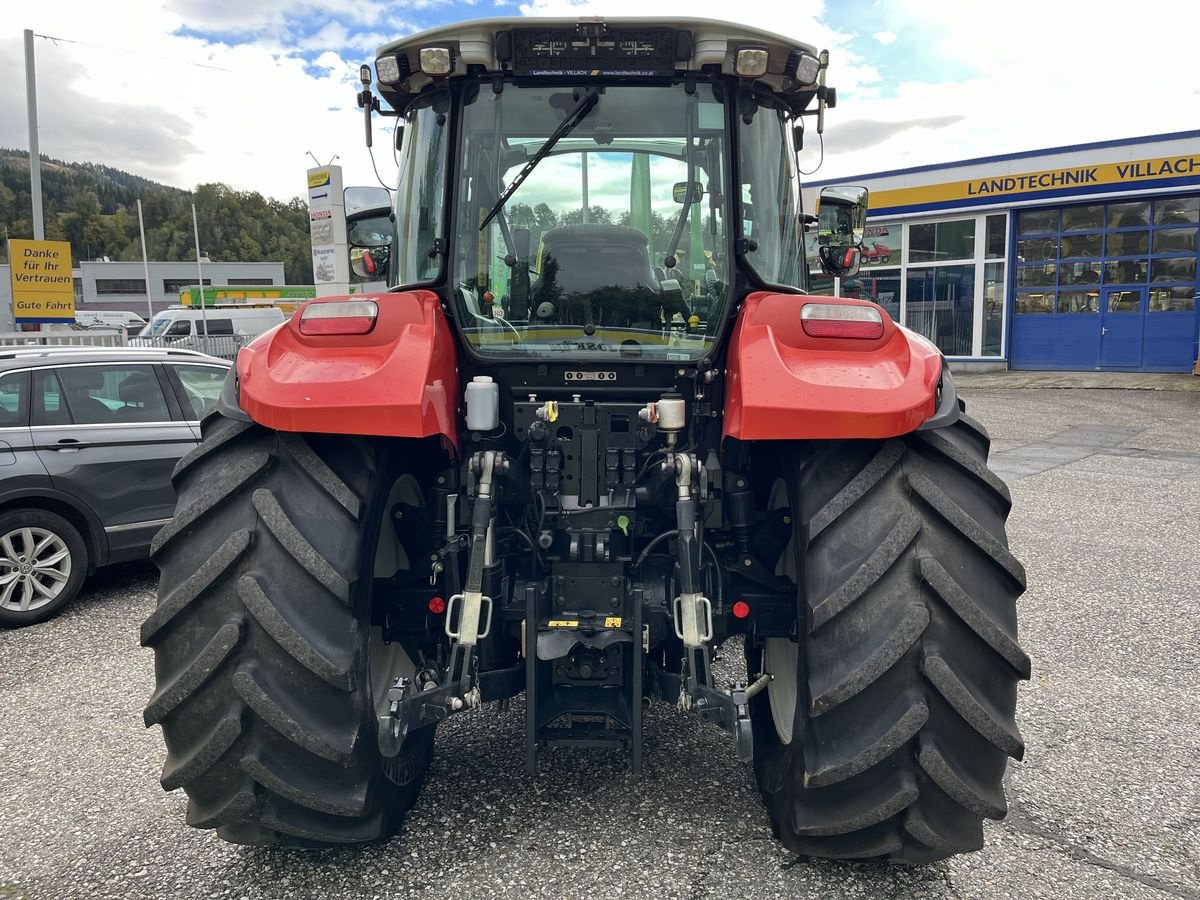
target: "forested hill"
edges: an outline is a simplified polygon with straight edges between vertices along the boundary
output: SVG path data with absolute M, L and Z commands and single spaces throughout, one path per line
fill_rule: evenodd
M 196 201 L 202 252 L 214 261 L 283 261 L 288 284 L 312 283 L 310 243 L 307 207 L 299 196 L 286 203 L 267 198 L 256 192 L 238 191 L 220 183 L 199 185 L 192 194 L 107 166 L 88 163 L 69 163 L 42 157 L 42 188 L 46 238 L 70 241 L 74 262 L 107 256 L 112 260 L 141 260 L 136 201 L 141 198 L 150 260 L 182 261 L 195 259 L 190 203 Z M 32 238 L 28 153 L 0 148 L 0 224 L 7 227 L 9 238 Z M 0 261 L 7 262 L 7 247 L 1 247 Z

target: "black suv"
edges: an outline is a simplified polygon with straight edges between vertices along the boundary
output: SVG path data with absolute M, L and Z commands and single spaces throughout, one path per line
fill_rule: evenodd
M 49 619 L 77 595 L 85 577 L 99 566 L 146 557 L 152 536 L 173 516 L 175 498 L 169 477 L 177 461 L 200 441 L 199 419 L 216 402 L 230 362 L 193 351 L 94 347 L 0 348 L 0 626 L 24 626 Z

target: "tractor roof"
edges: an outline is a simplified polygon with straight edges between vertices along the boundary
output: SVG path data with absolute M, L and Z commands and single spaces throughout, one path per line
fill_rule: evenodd
M 803 58 L 820 56 L 814 46 L 766 31 L 733 23 L 709 19 L 629 17 L 619 18 L 545 18 L 507 17 L 460 22 L 415 34 L 384 45 L 378 50 L 376 69 L 384 57 L 395 57 L 400 77 L 390 82 L 380 77 L 378 89 L 395 109 L 436 80 L 421 71 L 421 49 L 434 47 L 449 48 L 451 59 L 449 77 L 488 73 L 555 77 L 588 76 L 640 77 L 695 72 L 717 72 L 736 76 L 738 50 L 755 48 L 767 51 L 766 73 L 754 79 L 757 83 L 787 97 L 789 104 L 802 109 L 817 91 L 816 76 L 802 77 L 815 62 L 808 58 L 798 75 L 797 66 Z

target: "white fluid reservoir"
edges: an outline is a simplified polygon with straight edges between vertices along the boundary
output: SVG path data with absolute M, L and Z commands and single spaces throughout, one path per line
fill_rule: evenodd
M 493 430 L 499 426 L 499 387 L 490 376 L 475 376 L 465 389 L 466 421 L 468 430 L 484 432 Z

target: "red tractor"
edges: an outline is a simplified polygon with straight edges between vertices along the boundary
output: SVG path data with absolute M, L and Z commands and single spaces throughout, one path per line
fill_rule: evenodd
M 394 115 L 400 171 L 387 245 L 356 249 L 392 286 L 386 293 L 318 298 L 242 350 L 198 447 L 176 467 L 177 514 L 152 547 L 162 574 L 158 605 L 140 636 L 154 650 L 157 685 L 144 720 L 162 726 L 168 752 L 161 784 L 188 793 L 187 823 L 241 843 L 311 847 L 369 841 L 393 834 L 420 791 L 440 721 L 524 693 L 528 773 L 557 746 L 621 748 L 640 771 L 644 707 L 658 699 L 729 733 L 732 753 L 753 766 L 777 837 L 797 854 L 918 863 L 981 847 L 983 819 L 1003 817 L 1006 759 L 1023 754 L 1013 711 L 1031 663 L 1018 645 L 1015 606 L 1026 576 L 1006 544 L 1009 491 L 987 467 L 988 434 L 965 414 L 939 350 L 867 301 L 809 296 L 796 155 L 807 122 L 820 129 L 835 92 L 824 84 L 828 57 L 810 46 L 738 25 L 701 20 L 497 20 L 455 24 L 386 45 L 363 77 L 365 117 Z M 828 273 L 850 278 L 859 266 L 866 191 L 826 188 L 818 211 L 819 256 Z M 745 646 L 746 674 L 729 684 L 714 676 L 713 650 L 732 637 Z

